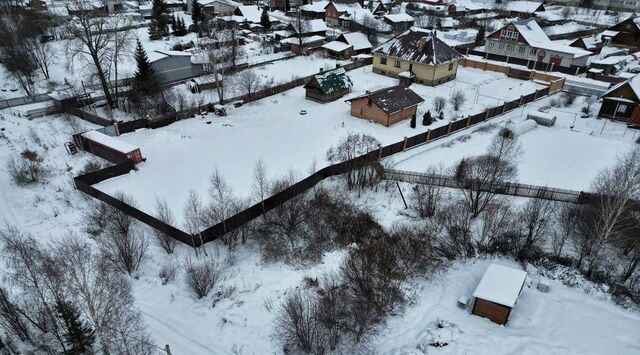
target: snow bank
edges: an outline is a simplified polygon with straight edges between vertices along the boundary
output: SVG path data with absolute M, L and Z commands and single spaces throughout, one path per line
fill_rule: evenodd
M 536 128 L 538 124 L 537 122 L 531 119 L 526 120 L 509 126 L 501 130 L 500 134 L 506 137 L 510 138 L 514 138 L 519 136 Z

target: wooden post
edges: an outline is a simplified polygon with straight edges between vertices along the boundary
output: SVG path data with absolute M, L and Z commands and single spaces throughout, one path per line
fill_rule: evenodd
M 489 110 L 487 110 L 486 109 L 485 114 L 484 120 L 486 121 L 488 118 L 489 114 Z
M 448 126 L 447 134 L 451 132 L 452 122 L 450 122 Z
M 553 71 L 553 70 L 555 63 L 551 63 L 550 67 L 548 71 Z
M 379 161 L 382 157 L 382 148 L 380 145 L 378 152 L 378 159 Z
M 470 114 L 467 119 L 466 126 L 467 127 L 469 127 L 471 118 Z
M 509 61 L 510 56 L 506 56 L 506 62 L 508 65 Z
M 575 74 L 576 76 L 579 75 L 579 67 L 577 67 L 576 70 Z
M 507 103 L 506 101 L 505 101 L 502 108 L 502 113 L 504 113 L 506 111 Z
M 523 98 L 522 94 L 520 97 L 520 99 L 518 105 L 518 106 L 522 106 Z
M 169 344 L 166 344 L 165 347 L 165 351 L 167 355 L 171 355 L 171 352 Z
M 430 140 L 431 130 L 429 129 L 427 133 L 426 141 L 424 142 L 428 142 Z
M 402 151 L 404 151 L 406 149 L 407 143 L 408 138 L 405 136 L 404 138 Z
M 116 134 L 116 136 L 120 136 L 119 124 L 116 122 L 115 124 L 114 122 L 114 127 Z
M 538 90 L 537 89 L 534 93 L 534 96 L 532 101 L 535 101 L 537 98 L 538 94 Z
M 403 201 L 404 205 L 405 205 L 405 209 L 408 209 L 408 206 L 405 199 L 401 189 L 398 182 L 396 180 L 396 184 Z

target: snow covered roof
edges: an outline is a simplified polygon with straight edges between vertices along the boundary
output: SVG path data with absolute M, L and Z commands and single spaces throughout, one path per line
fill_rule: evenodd
M 333 0 L 335 1 L 331 1 L 338 12 L 347 12 L 361 10 L 363 9 L 359 3 L 355 0 Z
M 364 34 L 360 32 L 350 32 L 348 33 L 344 33 L 340 35 L 337 39 L 338 41 L 342 41 L 354 46 L 352 47 L 357 51 L 359 50 L 372 48 L 372 44 L 369 42 L 368 37 Z
M 375 49 L 373 53 L 379 53 L 402 59 L 419 63 L 435 65 L 462 58 L 462 55 L 438 38 L 430 31 L 422 30 L 417 28 L 413 28 L 384 43 Z
M 305 21 L 305 28 L 307 31 L 307 33 L 312 32 L 326 31 L 329 29 L 328 28 L 324 20 L 320 19 L 315 19 L 311 20 Z
M 401 85 L 382 89 L 347 100 L 348 102 L 363 98 L 368 98 L 387 114 L 391 114 L 413 106 L 416 106 L 424 101 L 424 99 L 418 95 L 408 87 Z
M 541 2 L 525 1 L 509 1 L 506 5 L 506 10 L 511 11 L 515 11 L 525 13 L 534 13 L 542 4 Z
M 307 4 L 300 7 L 301 10 L 303 11 L 319 13 L 325 13 L 325 8 L 329 3 L 329 1 L 315 1 L 311 4 Z
M 104 134 L 100 132 L 96 131 L 90 131 L 82 134 L 83 137 L 94 142 L 117 151 L 124 154 L 127 154 L 136 150 L 140 148 L 133 145 Z
M 402 13 L 398 14 L 385 14 L 383 17 L 389 21 L 394 23 L 409 22 L 413 22 L 414 18 L 411 16 L 405 13 Z
M 237 7 L 237 11 L 241 13 L 239 14 L 244 17 L 250 22 L 256 23 L 260 23 L 261 21 L 262 9 L 255 5 L 243 5 Z
M 606 96 L 612 92 L 625 85 L 628 85 L 634 93 L 636 97 L 636 99 L 640 99 L 640 74 L 638 74 L 614 86 L 601 95 L 602 96 Z
M 525 271 L 519 270 L 504 266 L 495 264 L 490 264 L 475 290 L 473 294 L 474 297 L 489 301 L 509 307 L 514 306 L 525 281 L 527 274 Z
M 325 44 L 322 47 L 329 50 L 336 52 L 341 52 L 346 50 L 353 47 L 352 46 L 352 45 L 339 41 L 336 40 Z
M 304 44 L 323 41 L 326 37 L 315 35 L 314 36 L 304 37 L 302 39 L 302 43 Z M 280 41 L 281 44 L 296 44 L 300 43 L 300 39 L 298 38 L 293 37 L 291 38 L 287 38 Z
M 344 68 L 340 67 L 335 69 L 320 73 L 316 74 L 313 78 L 317 83 L 321 91 L 325 94 L 329 94 L 339 90 L 350 89 L 353 85 L 351 80 L 347 74 Z M 304 86 L 307 87 L 308 84 Z
M 593 55 L 593 53 L 589 51 L 576 47 L 572 47 L 568 45 L 563 43 L 559 43 L 555 41 L 549 41 L 545 42 L 541 42 L 531 45 L 537 48 L 549 50 L 562 53 L 571 54 L 574 58 Z

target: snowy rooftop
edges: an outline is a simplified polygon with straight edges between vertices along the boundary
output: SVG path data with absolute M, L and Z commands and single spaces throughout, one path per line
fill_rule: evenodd
M 425 64 L 440 64 L 462 58 L 462 55 L 435 36 L 429 31 L 419 29 L 415 27 L 384 43 L 375 49 L 374 52 L 383 54 L 402 59 Z
M 352 45 L 339 41 L 334 41 L 327 43 L 322 46 L 323 48 L 336 52 L 341 52 L 348 49 L 352 47 Z
M 638 99 L 639 97 L 640 99 L 640 74 L 637 74 L 629 79 L 614 86 L 603 94 L 602 96 L 605 96 L 621 87 L 625 85 L 629 85 L 629 86 L 632 90 Z
M 520 34 L 530 46 L 543 49 L 564 53 L 571 54 L 575 57 L 579 57 L 583 56 L 592 55 L 593 53 L 580 48 L 570 46 L 563 42 L 551 41 L 536 21 L 535 19 L 529 19 L 512 22 L 503 27 L 513 26 Z M 494 33 L 503 30 L 501 29 L 494 32 Z
M 82 134 L 83 137 L 99 144 L 110 148 L 122 153 L 126 154 L 134 151 L 140 148 L 133 145 L 104 134 L 100 132 L 96 131 L 90 131 Z
M 350 32 L 348 33 L 344 33 L 339 36 L 337 40 L 342 41 L 346 41 L 347 44 L 353 45 L 355 51 L 359 50 L 372 48 L 372 46 L 368 39 L 366 35 L 360 32 Z
M 300 7 L 302 11 L 314 12 L 319 13 L 325 13 L 325 8 L 329 3 L 329 1 L 316 1 L 311 4 L 307 4 Z
M 494 264 L 490 264 L 487 269 L 476 289 L 473 294 L 474 297 L 486 300 L 509 307 L 514 306 L 526 279 L 527 272 L 500 265 Z
M 534 13 L 542 4 L 542 2 L 524 1 L 508 1 L 506 7 L 506 9 L 510 11 L 515 11 L 525 13 Z
M 402 13 L 398 14 L 387 14 L 383 17 L 389 21 L 396 23 L 406 22 L 410 22 L 415 21 L 413 17 L 405 13 Z
M 302 38 L 302 43 L 304 44 L 322 41 L 326 38 L 325 37 L 316 35 L 312 36 Z M 301 39 L 293 37 L 291 38 L 287 38 L 280 41 L 281 44 L 299 44 Z

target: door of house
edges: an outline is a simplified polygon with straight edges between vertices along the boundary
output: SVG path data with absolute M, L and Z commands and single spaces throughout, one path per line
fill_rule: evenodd
M 550 58 L 550 59 L 549 63 L 554 65 L 555 66 L 559 66 L 561 64 L 562 58 L 563 57 L 559 56 L 552 55 Z

